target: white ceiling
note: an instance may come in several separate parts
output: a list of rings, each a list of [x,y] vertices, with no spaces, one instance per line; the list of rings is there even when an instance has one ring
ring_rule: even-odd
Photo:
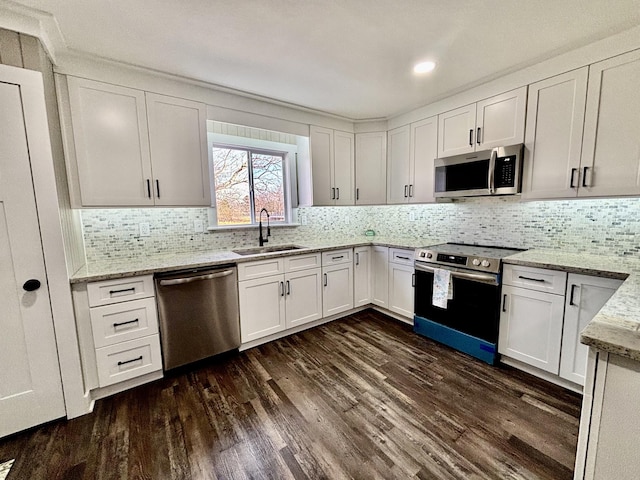
[[[357,120],[389,117],[429,103],[452,93],[640,24],[640,0],[222,0],[18,0],[17,3],[51,13],[57,21],[69,50],[99,56],[212,83]],[[412,72],[413,63],[426,59],[437,60],[438,66],[432,74],[417,79]]]

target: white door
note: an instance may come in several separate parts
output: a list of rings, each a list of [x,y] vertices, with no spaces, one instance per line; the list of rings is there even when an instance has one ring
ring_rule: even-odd
[[[568,278],[563,331],[560,370],[560,376],[575,383],[584,385],[587,359],[589,347],[580,343],[580,333],[615,292],[622,283],[621,280],[574,274],[569,274]]]
[[[154,181],[152,187],[155,197],[155,205],[184,206],[210,206],[211,202],[206,129],[206,106],[196,102],[146,93],[147,111],[149,122],[149,139]]]
[[[586,98],[588,68],[584,67],[534,84],[529,87],[529,97],[527,115],[525,143],[525,160],[523,190],[523,197],[530,199],[541,198],[574,197],[578,194],[579,172]]]
[[[355,174],[354,176],[355,165],[354,134],[344,132],[334,131],[334,155],[333,182],[336,189],[335,202],[336,205],[354,205],[354,190]]]
[[[389,302],[388,309],[407,318],[413,319],[414,313],[414,288],[413,283],[414,267],[412,266],[389,263]]]
[[[353,287],[353,265],[350,263],[330,266],[323,268],[323,279],[324,283],[323,294],[323,316],[326,317],[352,309],[354,304]]]
[[[581,174],[579,196],[640,195],[640,91],[638,87],[640,80],[640,51],[634,51],[590,66],[584,132],[584,141],[581,160]]]
[[[286,274],[285,278],[286,318],[286,327],[291,328],[300,325],[322,318],[322,275],[321,268],[317,268]]]
[[[523,143],[525,128],[525,115],[527,87],[522,87],[519,89],[495,96],[477,103],[476,132],[475,139],[477,151],[510,145]]]
[[[371,273],[371,247],[358,247],[354,249],[354,307],[359,307],[369,304],[372,300],[372,285],[373,281]]]
[[[334,142],[334,131],[326,128],[311,126],[310,131],[310,146],[312,166],[313,198],[313,206],[335,205],[335,190],[333,184]]]
[[[476,103],[438,115],[438,157],[445,157],[473,152],[475,151],[475,133],[476,111]]]
[[[388,132],[387,150],[388,148],[387,161],[387,204],[396,204],[407,203],[409,198],[410,148],[410,126],[407,125]]]
[[[387,141],[387,136],[386,132],[369,133],[355,134],[355,139],[356,143],[355,148],[356,204],[361,205],[382,205],[386,203],[386,171],[387,167],[386,163],[387,153],[386,149]]]
[[[560,354],[564,304],[564,295],[557,295],[504,285],[502,291],[504,295],[502,312],[501,310],[498,349],[501,354],[557,375],[559,371]]]
[[[409,201],[412,203],[420,203],[435,202],[434,189],[434,161],[437,156],[437,117],[435,116],[430,118],[411,124],[410,177]]]
[[[388,247],[380,246],[372,246],[372,303],[378,306],[387,308],[388,304],[388,267],[389,251]]]
[[[285,284],[283,275],[278,275],[252,280],[243,281],[238,283],[241,331],[241,342],[245,343],[285,330]]]
[[[2,312],[0,323],[0,437],[64,416],[65,412],[54,330],[33,188],[20,85],[0,83],[0,107],[3,123],[0,133],[0,303]],[[36,286],[35,279],[40,283],[40,287],[31,291],[26,290]],[[31,286],[24,284],[31,279]]]

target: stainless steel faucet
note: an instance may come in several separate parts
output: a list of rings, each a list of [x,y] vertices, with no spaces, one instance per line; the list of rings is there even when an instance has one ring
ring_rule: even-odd
[[[259,246],[265,245],[263,244],[268,242],[268,237],[271,237],[269,220],[270,216],[268,211],[266,208],[262,208],[259,215]],[[262,213],[266,213],[267,219],[267,234],[265,238],[263,238],[262,214]]]

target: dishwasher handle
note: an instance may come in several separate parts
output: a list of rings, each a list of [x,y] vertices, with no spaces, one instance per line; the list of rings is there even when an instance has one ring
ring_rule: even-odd
[[[229,276],[234,272],[230,269],[219,272],[208,274],[196,276],[181,278],[174,279],[160,280],[160,286],[170,286],[190,283],[198,281],[207,280]]]

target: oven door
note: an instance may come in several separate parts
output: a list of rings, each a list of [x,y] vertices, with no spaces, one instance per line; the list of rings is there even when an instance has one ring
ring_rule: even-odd
[[[445,267],[452,272],[453,298],[448,300],[446,309],[434,306],[432,303],[434,268],[415,263],[415,307],[414,330],[419,333],[463,351],[492,364],[497,360],[497,353],[495,348],[498,338],[500,307],[500,283],[498,275],[479,272],[477,273],[451,267]]]

